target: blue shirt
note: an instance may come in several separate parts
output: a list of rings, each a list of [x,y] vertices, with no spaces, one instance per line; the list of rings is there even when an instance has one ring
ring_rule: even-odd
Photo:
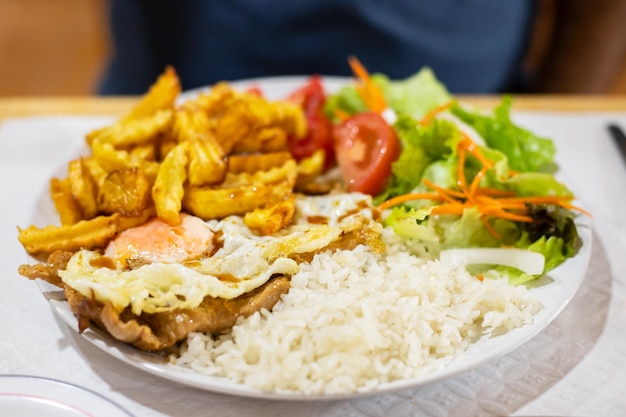
[[[394,79],[404,78],[416,72],[423,66],[431,67],[439,79],[454,93],[493,93],[511,90],[518,78],[521,60],[526,49],[534,2],[526,0],[297,0],[283,2],[262,0],[111,0],[111,27],[115,50],[100,88],[102,94],[139,94],[145,92],[167,65],[171,65],[178,71],[184,90],[212,84],[218,81],[267,76],[292,75],[351,75],[347,57],[354,54],[371,72],[382,72]]]

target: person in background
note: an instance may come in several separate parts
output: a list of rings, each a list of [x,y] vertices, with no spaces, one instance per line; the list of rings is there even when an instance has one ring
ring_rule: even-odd
[[[431,67],[439,79],[455,94],[483,94],[507,92],[533,92],[598,93],[606,89],[619,68],[626,41],[626,0],[436,0],[301,0],[286,2],[259,0],[110,0],[110,19],[113,53],[99,89],[100,94],[142,94],[167,65],[172,65],[180,76],[184,90],[209,85],[219,81],[282,75],[351,75],[347,57],[354,54],[372,73],[382,72],[394,79],[406,78],[425,66]]]

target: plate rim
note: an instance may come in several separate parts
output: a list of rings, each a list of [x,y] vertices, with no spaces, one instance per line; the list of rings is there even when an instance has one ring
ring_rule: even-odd
[[[0,396],[18,396],[35,397],[68,406],[87,415],[95,417],[99,416],[116,417],[135,417],[129,411],[106,396],[92,389],[84,387],[74,383],[55,378],[24,374],[1,374],[0,379]],[[106,405],[105,409],[97,409]],[[5,385],[5,382],[10,383],[10,386]],[[83,397],[83,401],[76,400]],[[60,393],[63,398],[58,398]]]

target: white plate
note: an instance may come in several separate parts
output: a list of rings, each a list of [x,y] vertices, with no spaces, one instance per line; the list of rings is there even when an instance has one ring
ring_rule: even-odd
[[[543,309],[535,315],[533,323],[513,330],[501,336],[481,339],[467,350],[464,360],[455,361],[445,368],[420,377],[381,384],[375,388],[354,393],[326,395],[303,395],[295,393],[268,392],[248,387],[223,378],[206,376],[183,367],[172,365],[158,355],[142,352],[115,340],[99,329],[91,328],[83,332],[83,337],[104,351],[130,365],[166,379],[209,391],[242,396],[270,399],[295,400],[307,400],[351,398],[415,387],[454,376],[462,372],[468,371],[497,358],[515,349],[532,338],[553,321],[575,294],[584,278],[591,255],[592,237],[590,221],[581,215],[577,224],[583,246],[578,254],[536,282],[532,291],[536,293],[544,305]],[[236,88],[261,87],[266,97],[276,99],[283,97],[304,83],[305,77],[278,77],[240,81],[232,83]],[[52,305],[55,311],[73,328],[77,331],[77,322],[64,299],[62,291],[38,279],[39,286]],[[50,200],[45,189],[33,214],[34,224],[49,224],[58,221]],[[346,78],[324,78],[324,85],[330,91],[334,91],[346,82]],[[184,93],[181,98],[185,99],[198,93],[202,88]],[[65,164],[66,160],[58,163]]]
[[[15,375],[0,375],[0,416],[43,417],[132,417],[132,415],[119,406],[99,394],[72,384],[56,380],[31,376]]]

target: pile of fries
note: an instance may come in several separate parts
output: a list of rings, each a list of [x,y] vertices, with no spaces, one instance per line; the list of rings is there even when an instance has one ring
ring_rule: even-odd
[[[60,217],[60,226],[52,225],[41,228],[34,226],[19,230],[19,240],[31,256],[43,258],[56,251],[74,252],[78,250],[102,248],[121,231],[142,224],[156,216],[173,225],[177,224],[183,211],[207,220],[223,218],[229,215],[242,215],[248,227],[261,234],[271,234],[290,224],[295,208],[294,187],[299,180],[314,177],[322,171],[324,155],[317,154],[297,164],[288,151],[288,138],[299,138],[306,134],[306,120],[300,106],[284,101],[269,102],[258,94],[237,91],[225,82],[216,84],[210,91],[181,103],[177,101],[182,88],[175,70],[168,67],[130,112],[113,124],[91,132],[85,137],[90,150],[89,154],[69,162],[67,178],[53,178],[50,183],[51,196]]]

